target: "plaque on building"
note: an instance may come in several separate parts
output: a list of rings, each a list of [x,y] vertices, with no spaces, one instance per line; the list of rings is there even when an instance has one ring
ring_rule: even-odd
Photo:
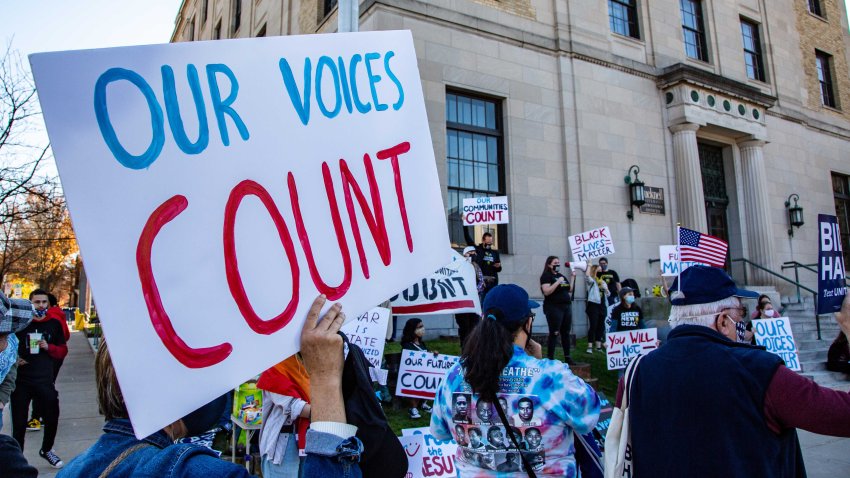
[[[663,188],[659,188],[646,186],[644,188],[645,200],[645,204],[640,207],[640,212],[646,214],[665,215],[665,209],[664,192]]]

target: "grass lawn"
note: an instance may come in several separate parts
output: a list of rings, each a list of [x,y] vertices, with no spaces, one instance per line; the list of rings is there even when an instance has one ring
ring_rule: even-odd
[[[574,361],[578,363],[590,363],[593,378],[598,378],[598,388],[610,398],[615,395],[617,380],[617,372],[608,372],[606,366],[605,357],[603,353],[586,354],[587,343],[586,339],[578,339],[576,348],[572,350],[571,355]],[[415,420],[409,418],[408,413],[409,406],[405,397],[394,397],[393,406],[385,405],[384,410],[390,425],[397,435],[401,435],[401,430],[406,428],[427,427],[430,422],[430,415],[421,411],[422,418]],[[451,355],[460,355],[460,345],[457,339],[428,340],[427,345],[429,350]],[[386,343],[385,354],[401,352],[401,347],[398,342]],[[555,356],[557,360],[563,360],[563,350],[558,345]]]

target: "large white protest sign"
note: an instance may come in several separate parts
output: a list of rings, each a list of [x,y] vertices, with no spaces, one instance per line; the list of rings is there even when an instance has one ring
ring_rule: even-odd
[[[471,226],[493,224],[505,224],[509,223],[509,208],[506,195],[498,197],[483,197],[467,198],[463,199],[462,216],[464,226]]]
[[[372,32],[186,43],[39,54],[30,58],[50,139],[114,363],[137,436],[143,438],[297,351],[300,329],[313,298],[323,293],[353,318],[445,263],[446,223],[411,32]]]
[[[477,289],[477,280],[474,266],[458,253],[451,249],[452,262],[413,284],[397,295],[391,298],[393,315],[428,315],[448,313],[463,313],[468,312],[481,314],[480,301]]]
[[[593,259],[614,254],[615,250],[612,238],[608,226],[595,229],[570,236],[569,237],[569,243],[574,261],[585,261],[589,262]]]
[[[676,245],[663,245],[659,247],[660,270],[662,276],[670,277],[671,276],[677,276],[686,269],[694,265],[703,264],[695,261],[688,261],[680,262],[679,257],[678,250]]]
[[[418,428],[402,429],[402,435],[400,439],[408,455],[410,477],[426,477],[430,478],[457,477],[454,461],[458,446],[454,439],[440,440],[434,437],[428,427]],[[409,454],[415,450],[415,445],[421,441],[423,447],[420,453],[412,455]],[[416,468],[417,463],[421,468]],[[413,446],[406,445],[411,443]]]
[[[373,368],[380,369],[384,350],[386,331],[388,324],[390,313],[389,309],[382,307],[376,307],[356,317],[355,319],[345,323],[341,329],[346,335],[351,343],[359,346],[370,363]]]
[[[607,350],[607,370],[625,369],[631,361],[641,355],[644,355],[657,347],[657,328],[649,328],[630,331],[616,332],[606,334]]]
[[[797,371],[801,370],[798,353],[791,326],[790,321],[787,317],[782,317],[778,318],[752,320],[753,330],[757,345],[764,346],[768,352],[774,353],[782,358],[789,369]]]
[[[457,363],[460,357],[447,355],[436,355],[432,353],[423,351],[402,350],[401,362],[398,374],[398,379],[395,395],[419,398],[433,399],[448,370]]]

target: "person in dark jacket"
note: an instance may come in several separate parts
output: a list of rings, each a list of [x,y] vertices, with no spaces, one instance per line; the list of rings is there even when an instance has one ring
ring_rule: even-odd
[[[403,350],[427,351],[427,347],[423,339],[425,332],[425,326],[421,319],[415,318],[407,319],[402,333],[401,346]],[[428,402],[420,399],[409,398],[409,417],[412,419],[418,419],[422,417],[419,411],[420,406],[426,412],[431,412],[431,407]]]
[[[611,328],[610,332],[619,332],[631,330],[644,329],[646,326],[641,308],[635,302],[635,297],[634,290],[624,286],[619,292],[620,300],[619,304],[612,309],[611,324]]]
[[[828,351],[827,369],[831,371],[840,372],[847,374],[850,374],[850,346],[846,335],[842,330],[831,345]]]
[[[672,329],[664,346],[647,354],[637,363],[629,397],[629,413],[631,440],[632,476],[660,478],[686,476],[690,478],[801,477],[806,475],[796,431],[798,427],[819,434],[850,437],[850,394],[822,387],[786,367],[779,356],[745,343],[744,329],[737,324],[747,319],[741,298],[755,298],[759,294],[739,289],[726,272],[719,268],[697,265],[684,270],[671,289],[672,306],[669,319]],[[848,295],[836,319],[844,332],[850,331],[850,299]],[[617,400],[618,408],[622,398],[623,383],[621,379]]]
[[[482,236],[482,243],[476,246],[476,253],[475,258],[482,272],[485,284],[485,288],[483,292],[482,297],[499,283],[498,275],[502,270],[499,251],[493,248],[493,237],[491,233],[485,232]]]

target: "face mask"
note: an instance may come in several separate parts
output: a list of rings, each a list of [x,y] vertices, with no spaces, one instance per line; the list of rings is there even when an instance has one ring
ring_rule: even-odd
[[[601,270],[603,271],[607,271],[608,267],[607,265],[600,265]]]
[[[416,336],[419,337],[423,337],[425,334],[425,329],[423,328],[417,328],[415,332]]]
[[[559,272],[560,265],[553,265],[552,268],[553,272],[557,273],[558,272]]]
[[[748,343],[747,339],[745,341],[746,324],[743,320],[735,323],[737,343]]]
[[[487,244],[485,243],[483,247],[486,249],[491,249],[492,247],[492,245],[491,244]]]
[[[774,317],[775,315],[775,310],[771,309],[765,309],[764,311],[763,309],[763,314],[767,317]]]
[[[34,313],[36,317],[42,318],[45,317],[46,313],[46,309],[41,310],[37,309],[35,309]]]
[[[631,304],[633,304],[635,301],[635,297],[633,296],[626,296],[625,299],[626,303]]]
[[[468,262],[472,262],[472,256],[467,256],[466,255],[465,260]]]

